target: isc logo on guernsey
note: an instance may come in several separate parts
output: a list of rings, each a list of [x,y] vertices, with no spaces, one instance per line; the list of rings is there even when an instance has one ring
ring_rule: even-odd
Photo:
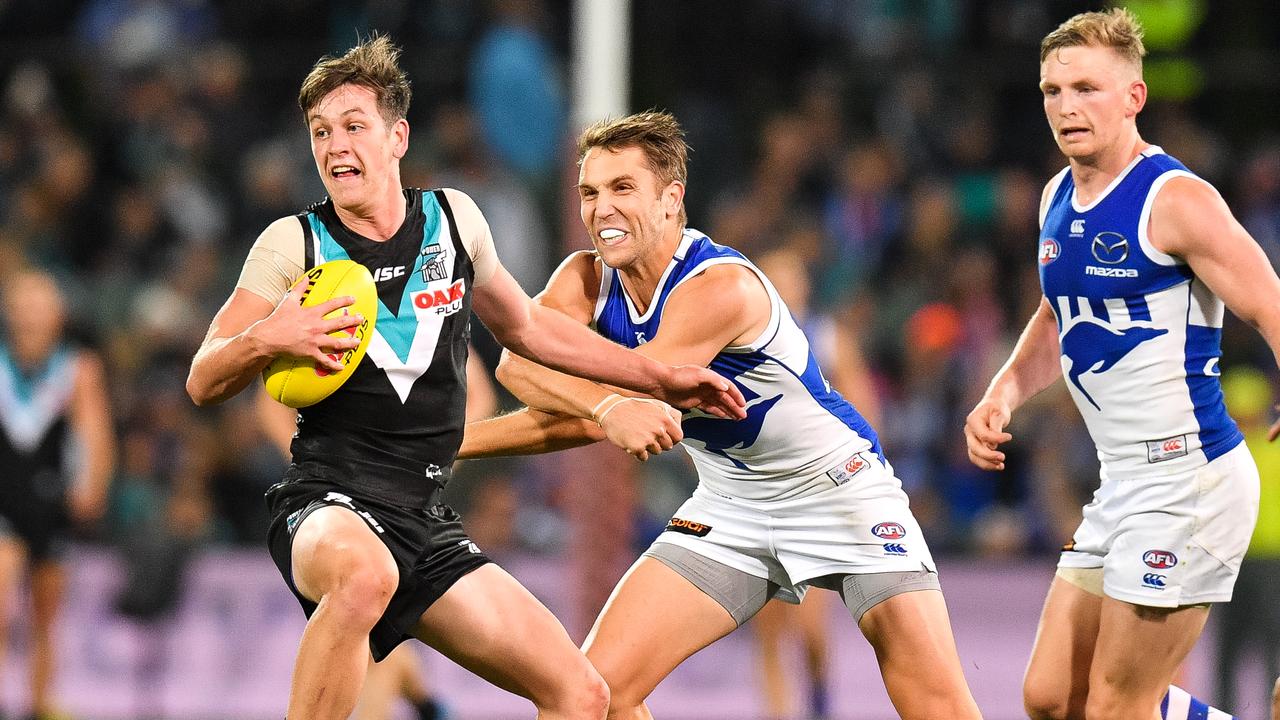
[[[462,309],[463,299],[465,292],[464,280],[459,279],[446,289],[442,290],[427,290],[412,294],[412,301],[416,308],[423,309],[433,309],[437,314],[446,316],[457,312]]]

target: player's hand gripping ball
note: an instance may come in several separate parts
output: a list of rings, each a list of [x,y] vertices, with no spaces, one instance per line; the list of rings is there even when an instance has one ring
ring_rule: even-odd
[[[290,407],[301,408],[316,404],[334,392],[346,382],[364,356],[373,333],[377,312],[377,290],[368,268],[351,260],[335,260],[316,266],[307,272],[308,285],[301,303],[304,307],[317,305],[334,297],[353,296],[355,303],[329,313],[326,319],[348,314],[360,314],[365,319],[360,325],[331,333],[335,337],[350,335],[358,338],[359,344],[356,348],[329,355],[331,359],[340,360],[345,367],[341,372],[333,372],[325,368],[318,368],[310,358],[286,356],[277,357],[264,371],[263,376],[267,391],[272,398]]]

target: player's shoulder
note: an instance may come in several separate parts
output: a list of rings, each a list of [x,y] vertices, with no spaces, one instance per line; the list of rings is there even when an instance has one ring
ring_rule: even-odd
[[[267,225],[258,236],[260,245],[264,239],[269,240],[288,241],[292,239],[302,240],[304,236],[301,220],[306,212],[279,218]]]
[[[602,277],[605,267],[601,258],[594,250],[579,250],[571,253],[564,259],[553,273],[549,284],[572,282],[592,286],[598,285]]]
[[[472,197],[462,190],[450,187],[444,187],[434,190],[421,191],[427,193],[440,193],[456,214],[458,211],[481,213],[479,206]]]
[[[464,238],[469,237],[474,233],[488,233],[488,225],[483,212],[473,198],[463,191],[452,187],[442,187],[434,190],[420,191],[427,195],[436,195],[442,199],[452,217],[453,221],[457,224]]]
[[[1070,166],[1066,166],[1049,178],[1042,190],[1040,206],[1041,220],[1047,211],[1049,205],[1053,198],[1056,194],[1058,189],[1069,175],[1070,171]]]
[[[764,284],[757,272],[745,259],[727,257],[723,260],[707,264],[681,281],[672,291],[672,297],[707,307],[723,304],[738,306],[766,296]]]

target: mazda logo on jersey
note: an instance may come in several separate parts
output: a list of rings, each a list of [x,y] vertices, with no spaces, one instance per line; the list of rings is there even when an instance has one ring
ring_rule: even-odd
[[[1104,232],[1096,235],[1091,244],[1091,250],[1094,257],[1100,263],[1112,265],[1122,263],[1127,259],[1129,252],[1128,242],[1126,238],[1118,233],[1112,232]]]

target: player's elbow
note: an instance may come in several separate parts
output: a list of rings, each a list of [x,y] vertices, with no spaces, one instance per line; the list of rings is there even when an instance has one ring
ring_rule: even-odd
[[[495,379],[505,387],[510,388],[512,382],[517,382],[521,376],[519,365],[525,360],[510,349],[504,349],[498,364],[495,370]]]
[[[186,381],[185,390],[196,406],[205,407],[215,404],[220,400],[213,387],[199,378],[197,370],[193,365]]]

